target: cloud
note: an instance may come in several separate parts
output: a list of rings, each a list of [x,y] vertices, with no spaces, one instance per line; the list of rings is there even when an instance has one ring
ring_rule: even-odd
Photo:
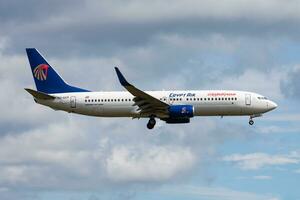
[[[155,146],[152,144],[146,144],[134,147],[129,144],[117,145],[109,146],[110,138],[98,138],[97,142],[93,144],[92,138],[84,134],[87,125],[83,124],[79,124],[69,121],[68,123],[51,125],[47,127],[43,127],[17,135],[8,135],[1,138],[0,143],[1,154],[0,165],[2,165],[0,185],[22,185],[28,187],[33,186],[40,182],[44,179],[43,174],[47,174],[52,170],[56,172],[51,174],[48,178],[47,183],[39,185],[42,187],[65,187],[66,181],[69,185],[73,179],[77,179],[86,178],[91,185],[93,178],[104,184],[104,180],[110,180],[113,182],[153,182],[160,182],[169,180],[180,174],[185,172],[192,168],[196,160],[194,153],[190,150],[176,145],[170,146]],[[70,184],[74,187],[79,187],[80,185],[74,184]]]
[[[262,70],[250,69],[246,69],[242,74],[238,75],[235,74],[226,76],[225,77],[221,79],[221,81],[216,84],[211,86],[211,87],[216,88],[222,88],[229,89],[233,88],[237,90],[240,90],[253,91],[269,97],[272,99],[280,99],[282,98],[282,94],[280,90],[280,83],[284,76],[284,72],[281,71],[277,69],[271,70],[271,71],[267,73],[260,71]],[[270,80],[268,81],[265,80]]]
[[[234,154],[226,156],[225,155],[222,159],[223,161],[230,162],[236,165],[243,170],[257,170],[263,168],[263,167],[280,165],[297,164],[300,162],[300,157],[299,153],[295,152],[291,152],[290,154],[284,155],[270,155],[265,153],[261,153],[241,154]]]
[[[186,126],[177,126],[171,127],[165,126],[158,128],[152,136],[145,132],[144,123],[130,120],[93,119],[69,114],[64,120],[51,122],[20,131],[20,132],[3,135],[0,140],[0,165],[2,169],[0,173],[0,186],[4,186],[10,189],[15,187],[26,188],[30,191],[37,187],[41,190],[56,190],[60,189],[77,190],[97,190],[100,186],[104,188],[123,188],[119,185],[146,185],[154,183],[167,183],[179,178],[188,177],[198,163],[205,167],[205,162],[215,158],[215,146],[223,142],[228,138],[232,138],[234,134],[229,132],[217,133],[218,128],[215,122],[206,119],[202,124],[200,135],[195,127],[186,132]],[[126,127],[131,122],[131,128]],[[47,181],[45,182],[45,174],[47,174]]]
[[[297,100],[300,99],[300,82],[299,78],[300,74],[300,67],[298,66],[297,66],[293,68],[295,69],[291,69],[288,74],[286,78],[287,79],[282,80],[281,83],[281,90],[283,94],[287,97],[297,99]]]
[[[2,28],[0,34],[9,36],[9,45],[5,52],[14,53],[21,53],[23,48],[27,46],[33,46],[43,49],[47,49],[51,54],[60,55],[111,55],[118,51],[138,47],[143,47],[151,44],[156,37],[162,34],[169,35],[175,34],[190,37],[205,38],[209,35],[218,34],[231,38],[271,38],[270,36],[278,38],[286,37],[298,38],[299,14],[297,10],[297,1],[287,4],[280,1],[267,1],[263,3],[259,1],[246,1],[242,2],[234,0],[224,2],[214,1],[200,1],[190,0],[183,3],[179,1],[157,1],[153,2],[127,1],[115,1],[111,2],[103,1],[87,1],[83,2],[57,1],[50,3],[40,2],[30,1],[21,5],[17,3],[4,3],[1,10]],[[20,8],[27,9],[29,13],[19,12],[6,12]],[[77,12],[79,8],[82,12]],[[43,8],[47,7],[46,12]]]
[[[273,200],[278,199],[275,195],[267,194],[259,194],[251,192],[242,191],[234,190],[229,188],[221,187],[204,187],[192,185],[180,185],[175,187],[170,186],[162,187],[161,191],[163,192],[161,193],[170,193],[180,195],[184,195],[183,197],[191,197],[199,199],[218,200],[216,199],[233,200],[237,199],[254,200]]]
[[[144,149],[136,148],[132,148],[118,147],[112,150],[112,154],[107,158],[107,167],[108,177],[115,181],[127,182],[136,181],[156,181],[167,180],[174,176],[188,170],[193,166],[196,160],[195,156],[190,150],[179,147],[163,147],[159,146],[157,147],[147,147]]]

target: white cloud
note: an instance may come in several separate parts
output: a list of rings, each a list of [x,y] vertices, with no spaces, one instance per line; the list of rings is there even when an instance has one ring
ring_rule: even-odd
[[[292,152],[286,155],[270,155],[265,153],[261,153],[241,154],[234,154],[226,156],[223,157],[222,160],[227,162],[231,162],[235,164],[240,168],[244,170],[257,170],[264,167],[268,166],[285,165],[292,164],[296,164],[300,162],[300,155],[296,152]]]
[[[99,185],[104,184],[108,185],[120,182],[126,183],[145,182],[165,182],[189,172],[193,168],[197,158],[194,153],[193,149],[186,148],[175,144],[170,145],[164,144],[156,145],[145,140],[146,135],[142,136],[139,144],[135,142],[133,138],[126,142],[127,137],[135,137],[134,134],[127,135],[124,131],[120,132],[118,127],[112,129],[113,125],[102,123],[101,135],[93,135],[94,130],[90,129],[90,123],[80,122],[73,118],[62,123],[52,124],[17,134],[3,136],[0,140],[0,165],[3,169],[0,173],[0,185],[13,186],[20,186],[25,185],[29,187],[39,184],[43,188],[62,188],[66,187],[75,188],[83,188],[76,180],[83,178],[86,180],[84,188],[93,188],[94,181],[97,181]],[[45,174],[47,174],[48,182],[42,183],[45,178]]]
[[[195,155],[188,149],[176,146],[172,147],[152,146],[154,147],[146,147],[142,149],[138,148],[118,147],[113,149],[111,155],[107,159],[107,167],[108,177],[115,181],[127,182],[134,181],[156,181],[167,180],[184,172],[188,170],[192,167],[196,160]]]

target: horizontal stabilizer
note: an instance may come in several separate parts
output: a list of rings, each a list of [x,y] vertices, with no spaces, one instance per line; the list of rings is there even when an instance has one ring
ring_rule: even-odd
[[[56,97],[46,94],[42,92],[37,91],[27,88],[25,88],[26,91],[31,94],[34,98],[38,99],[47,100],[52,100],[56,98]]]

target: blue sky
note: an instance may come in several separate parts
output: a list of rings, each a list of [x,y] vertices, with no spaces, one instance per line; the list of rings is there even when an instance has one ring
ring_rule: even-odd
[[[10,200],[26,199],[30,200],[67,199],[71,200],[134,199],[176,199],[234,200],[238,199],[253,200],[300,200],[299,184],[300,180],[300,124],[299,102],[300,96],[300,62],[299,11],[300,1],[258,0],[247,1],[229,0],[220,2],[215,0],[189,1],[40,1],[21,1],[0,1],[0,88],[2,92],[0,102],[0,198]],[[188,125],[168,125],[161,121],[153,131],[146,130],[146,120],[97,118],[57,112],[34,103],[30,95],[23,91],[25,87],[35,88],[25,52],[25,47],[36,47],[66,80],[73,85],[97,91],[124,90],[119,84],[113,68],[116,64],[131,82],[141,89],[150,90],[173,89],[231,89],[253,91],[264,95],[273,100],[279,105],[277,109],[255,120],[255,125],[250,127],[247,117],[194,117]]]

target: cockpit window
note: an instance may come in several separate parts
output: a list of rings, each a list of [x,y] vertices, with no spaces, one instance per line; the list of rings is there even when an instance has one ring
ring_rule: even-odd
[[[267,100],[267,98],[265,97],[260,96],[262,97],[256,97],[260,100]]]

